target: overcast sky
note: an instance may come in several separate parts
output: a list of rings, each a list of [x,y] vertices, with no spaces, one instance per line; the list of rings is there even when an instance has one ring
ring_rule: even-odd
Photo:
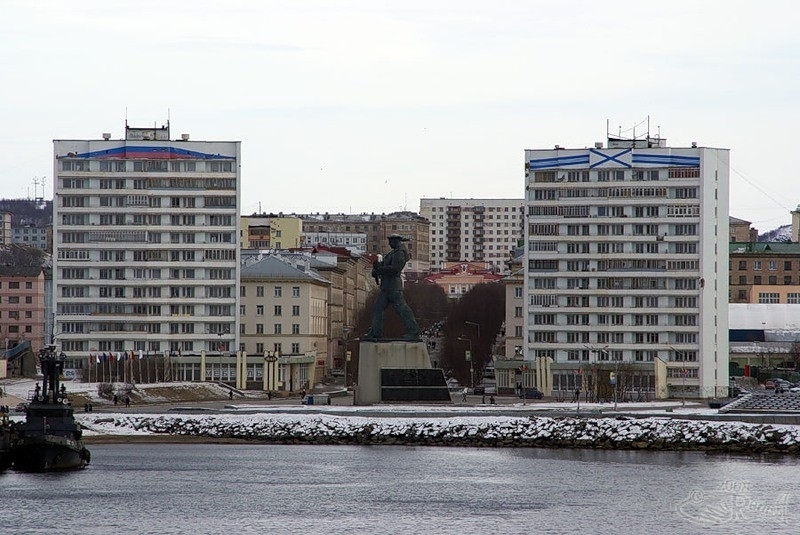
[[[797,168],[791,165],[800,137],[791,133],[800,120],[800,8],[795,1],[457,1],[238,1],[27,1],[0,0],[0,137],[6,156],[0,171],[0,197],[33,197],[42,177],[46,180],[45,198],[52,198],[52,139],[99,139],[104,131],[121,139],[126,118],[131,126],[162,125],[170,118],[173,139],[188,132],[194,140],[242,141],[242,212],[385,212],[403,209],[418,211],[420,197],[523,198],[525,148],[586,147],[605,140],[606,128],[644,133],[649,115],[651,134],[666,137],[670,146],[698,145],[731,148],[731,215],[752,221],[762,231],[790,222],[789,211],[800,202]]]

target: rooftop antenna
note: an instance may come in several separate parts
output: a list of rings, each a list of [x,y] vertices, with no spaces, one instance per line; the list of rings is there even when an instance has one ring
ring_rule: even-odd
[[[45,189],[46,177],[35,177],[31,180],[34,186],[34,200],[43,199]],[[38,191],[37,186],[41,184],[42,188],[42,197],[38,197]]]

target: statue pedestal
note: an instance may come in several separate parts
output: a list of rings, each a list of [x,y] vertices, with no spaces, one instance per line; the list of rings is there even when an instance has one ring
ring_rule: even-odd
[[[354,405],[369,405],[379,403],[436,402],[452,403],[442,369],[432,369],[426,346],[423,342],[381,341],[379,342],[361,342],[359,353],[359,376],[354,401]]]

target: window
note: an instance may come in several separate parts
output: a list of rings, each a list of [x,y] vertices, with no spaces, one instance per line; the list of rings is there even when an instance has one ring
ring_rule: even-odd
[[[293,343],[292,342],[291,347],[292,354],[299,354],[300,352],[300,344],[298,343]]]
[[[300,287],[298,286],[293,286],[292,289],[292,297],[296,298],[300,297]]]
[[[299,335],[300,333],[300,324],[292,324],[292,334],[295,335]]]
[[[264,334],[264,325],[263,323],[260,323],[256,324],[256,334]]]
[[[293,305],[292,308],[292,316],[300,316],[300,306],[298,305]]]
[[[280,305],[274,305],[274,316],[281,316],[282,314],[282,306]]]
[[[257,286],[256,289],[256,296],[259,297],[264,297],[264,286]]]
[[[282,325],[279,323],[275,323],[274,326],[273,333],[277,335],[278,334],[282,334]]]
[[[780,302],[778,293],[768,292],[759,292],[758,296],[758,300],[759,304],[777,304]]]
[[[282,297],[282,287],[280,286],[275,286],[274,289],[274,297]]]

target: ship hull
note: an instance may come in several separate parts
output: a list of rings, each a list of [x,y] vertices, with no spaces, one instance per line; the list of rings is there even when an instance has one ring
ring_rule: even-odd
[[[83,447],[83,443],[69,438],[50,435],[42,435],[38,436],[22,438],[17,440],[11,451],[14,469],[18,471],[29,472],[45,472],[78,470],[84,468],[90,461],[88,450]]]

